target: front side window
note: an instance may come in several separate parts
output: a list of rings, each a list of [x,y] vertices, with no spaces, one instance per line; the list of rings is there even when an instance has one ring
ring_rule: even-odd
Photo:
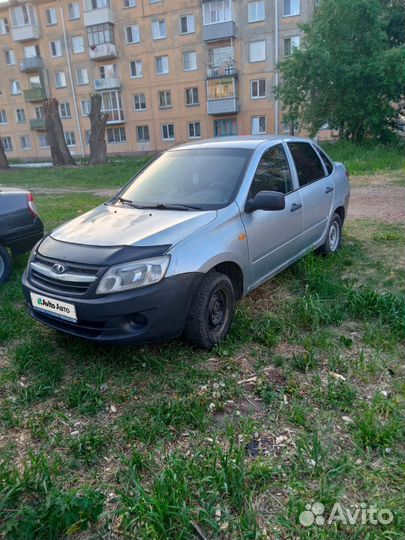
[[[203,3],[203,17],[204,25],[219,23],[233,20],[233,4],[232,0],[210,0]]]
[[[251,23],[265,20],[265,9],[264,0],[257,0],[248,3],[248,19],[249,23]]]
[[[253,41],[249,43],[249,61],[252,62],[257,62],[266,60],[266,42],[265,40],[261,40],[259,41]]]
[[[286,194],[293,190],[293,185],[291,173],[283,145],[279,144],[267,150],[263,155],[256,170],[249,193],[249,198],[253,198],[261,191],[276,191]]]
[[[190,149],[185,148],[166,152],[152,162],[136,176],[121,196],[136,204],[148,206],[155,206],[160,203],[198,206],[202,209],[214,209],[226,206],[234,199],[252,153],[252,149],[240,148],[212,148]]]
[[[316,148],[322,160],[329,175],[333,172],[333,169],[334,167],[332,162],[322,149],[318,146],[316,146]]]
[[[324,177],[324,171],[320,160],[311,144],[304,142],[289,142],[288,146],[293,157],[298,177],[300,186],[306,185]]]

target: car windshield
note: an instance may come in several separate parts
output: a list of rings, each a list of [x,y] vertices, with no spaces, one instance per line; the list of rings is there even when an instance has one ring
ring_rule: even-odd
[[[205,148],[201,149],[185,149],[170,151],[165,153],[155,160],[135,177],[133,181],[119,196],[118,201],[136,206],[144,207],[177,209],[216,209],[228,205],[234,198],[252,152],[250,149],[228,148]]]

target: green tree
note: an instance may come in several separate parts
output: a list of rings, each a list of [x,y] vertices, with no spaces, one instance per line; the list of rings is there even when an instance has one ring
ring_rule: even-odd
[[[393,134],[390,129],[397,114],[396,106],[405,90],[405,45],[400,43],[400,38],[389,38],[388,24],[398,16],[396,0],[318,0],[313,19],[302,27],[304,34],[301,46],[279,64],[281,83],[276,89],[276,96],[282,100],[284,117],[290,121],[298,121],[314,135],[324,123],[339,131],[341,137],[357,141],[371,135],[382,140]],[[391,30],[395,36],[399,35]]]

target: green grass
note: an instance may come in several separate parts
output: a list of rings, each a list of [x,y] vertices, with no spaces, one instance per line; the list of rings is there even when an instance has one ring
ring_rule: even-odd
[[[155,540],[213,538],[220,540],[304,539],[337,540],[400,538],[404,529],[403,486],[405,386],[403,382],[405,273],[401,270],[398,254],[404,245],[402,226],[368,221],[347,222],[342,250],[330,259],[309,255],[240,302],[229,338],[212,352],[197,351],[180,340],[160,344],[128,347],[99,346],[58,334],[33,321],[25,311],[20,282],[27,256],[18,257],[11,280],[0,291],[0,536],[12,540],[83,538],[94,540],[113,538],[139,538]],[[348,507],[363,502],[392,510],[396,518],[390,526],[364,524],[303,528],[297,519],[307,503],[322,502],[328,513],[339,499]],[[99,204],[104,199],[88,192],[38,196],[38,204],[47,230]],[[92,179],[77,175],[86,168],[47,172],[47,179],[33,181],[38,189],[59,183],[61,173],[69,186],[111,188],[110,165]]]
[[[404,144],[400,143],[388,146],[379,145],[375,143],[371,142],[360,144],[356,144],[349,142],[326,143],[326,142],[321,145],[334,161],[343,162],[347,168],[350,175],[363,175],[394,170],[404,169],[405,165],[405,151]]]

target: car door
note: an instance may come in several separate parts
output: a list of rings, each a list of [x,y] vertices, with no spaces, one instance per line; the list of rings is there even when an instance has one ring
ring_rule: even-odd
[[[300,188],[299,190],[303,207],[303,238],[308,248],[319,241],[325,232],[332,207],[335,187],[332,175],[328,175],[316,151],[310,142],[300,141],[291,141],[286,144],[292,156],[296,171]]]
[[[276,191],[284,193],[286,206],[283,210],[271,211],[257,210],[251,213],[247,213],[242,209],[241,214],[247,235],[250,264],[250,289],[263,281],[297,254],[300,250],[300,243],[299,236],[302,231],[303,221],[301,200],[299,191],[295,189],[293,178],[283,144],[277,144],[266,150],[263,154],[254,175],[247,198],[252,199],[259,191]]]

